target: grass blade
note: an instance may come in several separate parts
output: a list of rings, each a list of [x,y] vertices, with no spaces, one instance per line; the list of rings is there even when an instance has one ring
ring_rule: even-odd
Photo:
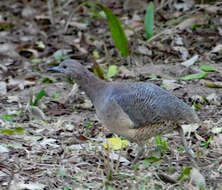
[[[145,26],[146,36],[147,40],[151,38],[153,34],[154,22],[154,4],[151,2],[150,2],[147,7],[146,11],[145,20],[145,24],[144,22]]]
[[[46,93],[44,90],[41,90],[36,96],[36,97],[34,101],[31,105],[34,106],[38,106],[38,101],[43,98],[44,95],[45,97]]]
[[[179,79],[186,81],[187,80],[189,80],[200,79],[206,77],[208,73],[206,72],[201,72],[199,73],[187,75]]]

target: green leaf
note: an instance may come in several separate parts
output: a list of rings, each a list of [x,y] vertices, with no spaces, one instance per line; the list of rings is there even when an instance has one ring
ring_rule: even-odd
[[[209,65],[201,65],[200,68],[202,71],[207,72],[211,72],[215,71],[215,68],[213,66]]]
[[[10,114],[12,115],[6,114],[1,116],[0,117],[1,119],[6,120],[12,122],[13,122],[15,115]]]
[[[211,88],[222,88],[222,82],[217,81],[219,82],[215,81],[216,82],[209,81],[205,80],[207,81],[204,81],[204,86]]]
[[[147,176],[143,179],[147,182],[149,182],[153,179],[149,176]]]
[[[119,69],[119,67],[115,65],[110,65],[108,68],[107,75],[106,73],[106,78],[110,78],[116,75]]]
[[[92,127],[92,125],[89,121],[86,127],[88,128]]]
[[[38,106],[38,102],[41,98],[42,100],[42,97],[46,95],[46,92],[43,90],[41,90],[36,96],[36,97],[33,103],[30,104],[33,106]]]
[[[145,20],[145,24],[144,22],[145,26],[146,36],[147,40],[151,38],[153,34],[154,22],[154,6],[153,2],[150,2],[147,7],[146,11]]]
[[[168,148],[167,141],[165,139],[163,143],[163,148],[164,150],[168,150]]]
[[[178,147],[177,150],[180,151],[184,151],[184,148],[182,147]]]
[[[99,58],[100,58],[99,52],[95,50],[94,52],[93,50],[93,56],[98,59]]]
[[[201,145],[207,148],[212,140],[213,140],[213,137],[211,135],[208,140],[205,142],[200,143],[203,144]]]
[[[62,53],[58,53],[55,57],[56,61],[61,62],[59,61],[63,61],[67,59],[70,59],[70,57],[66,55],[61,52]]]
[[[53,83],[53,79],[52,81],[50,78],[46,77],[44,78],[43,78],[41,83],[45,84],[49,84]]]
[[[113,187],[109,186],[108,185],[107,190],[115,190]]]
[[[181,175],[176,179],[179,181],[189,177],[191,169],[193,168],[190,167],[186,167],[188,168],[183,168]]]
[[[189,27],[193,30],[195,30],[201,27],[203,25],[199,24],[193,24]]]
[[[61,169],[56,172],[56,173],[61,176],[66,176],[66,170],[65,169]]]
[[[1,133],[3,134],[12,135],[17,133],[18,134],[23,134],[24,132],[24,128],[20,127],[17,127],[13,129],[4,129],[6,128],[1,129]]]
[[[38,64],[36,63],[41,63],[42,61],[43,60],[39,58],[35,58],[31,60],[31,63]]]
[[[167,140],[166,142],[166,140],[162,140],[162,137],[160,136],[156,136],[155,139],[157,145],[156,150],[160,151],[162,154],[165,154],[166,150],[168,150]]]
[[[53,96],[54,101],[55,100],[59,98],[60,94],[59,93],[55,93]]]
[[[160,136],[156,136],[155,139],[157,145],[161,145],[162,143],[162,137]]]
[[[93,71],[95,74],[95,76],[96,74],[99,78],[104,79],[104,69],[100,66],[99,65],[99,64],[95,62],[94,65]]]
[[[73,85],[74,83],[71,77],[67,77],[66,80],[68,83]]]
[[[110,9],[106,7],[101,4],[95,4],[98,6],[105,12],[107,19],[111,34],[112,34],[112,37],[116,46],[121,53],[122,56],[124,57],[128,56],[129,53],[128,48],[128,41],[125,33],[118,18],[112,13],[111,9]]]
[[[108,175],[108,180],[111,181],[112,181],[113,177],[113,173],[111,169],[110,168]]]
[[[200,110],[201,108],[201,104],[195,104],[197,103],[193,104],[194,109],[196,110]]]
[[[12,135],[16,132],[15,131],[11,129],[1,129],[1,133],[3,134]]]
[[[0,30],[7,30],[13,28],[15,26],[12,24],[7,24],[3,22],[3,23],[0,24]]]
[[[180,78],[180,80],[189,80],[200,79],[205,77],[209,74],[205,72],[200,72],[202,73],[198,73],[185,76]]]
[[[38,66],[35,66],[31,67],[32,71],[40,71],[40,68]]]
[[[158,161],[162,160],[162,158],[156,157],[149,157],[144,160],[150,163],[158,162]]]
[[[24,134],[24,128],[20,127],[17,127],[14,129],[15,133],[20,134]]]
[[[208,104],[210,104],[210,102],[207,98],[206,96],[202,96],[202,99]]]
[[[40,100],[42,97],[46,95],[46,92],[43,90],[42,90],[37,94],[36,99]]]
[[[163,78],[159,75],[148,75],[149,79],[160,79]]]

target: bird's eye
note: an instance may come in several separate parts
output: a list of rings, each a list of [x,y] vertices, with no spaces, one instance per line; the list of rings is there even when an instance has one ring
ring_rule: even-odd
[[[66,69],[68,67],[65,65],[63,65],[63,69]]]

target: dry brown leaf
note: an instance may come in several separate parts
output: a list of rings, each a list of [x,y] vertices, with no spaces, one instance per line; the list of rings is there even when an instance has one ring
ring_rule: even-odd
[[[132,71],[128,70],[125,66],[121,66],[119,69],[119,74],[117,74],[124,78],[126,77],[127,78],[134,77],[137,75]]]
[[[205,14],[200,13],[198,14],[197,14],[193,16],[192,17],[185,20],[181,23],[176,26],[176,28],[181,29],[179,30],[183,30],[189,27],[194,24],[203,24],[205,22],[206,18],[204,15]]]
[[[217,53],[222,54],[222,44],[217,44],[216,47],[215,46],[211,52],[213,53]]]
[[[191,58],[181,63],[181,65],[186,66],[184,67],[189,67],[195,63],[197,60],[198,62],[199,57],[200,56],[196,55]]]
[[[130,10],[143,11],[146,9],[147,5],[147,3],[145,1],[141,0],[125,0],[124,3],[123,7],[125,11],[126,10]]]
[[[202,175],[198,169],[194,168],[193,167],[190,173],[191,180],[195,185],[204,187],[206,186],[206,182],[204,176]]]
[[[167,90],[171,90],[169,91],[174,90],[178,88],[183,86],[181,84],[177,84],[176,81],[177,80],[171,80],[163,79],[162,82],[163,85],[166,86]]]
[[[216,12],[221,10],[221,8],[222,7],[213,5],[207,4],[200,4],[197,6],[203,9],[209,13],[211,13],[215,14]]]
[[[33,117],[37,119],[43,120],[47,120],[47,118],[44,113],[41,109],[35,106],[30,106],[29,105],[28,110]]]
[[[2,96],[6,95],[7,91],[7,87],[6,83],[2,81],[1,83],[0,81],[0,96]]]
[[[189,57],[189,53],[187,49],[185,47],[179,46],[175,46],[172,48],[176,51],[177,51],[181,54],[181,58],[184,60],[185,60]]]
[[[75,22],[77,21],[72,21],[68,23],[70,24],[68,25],[76,27],[81,30],[86,30],[88,26],[89,25],[85,23]]]

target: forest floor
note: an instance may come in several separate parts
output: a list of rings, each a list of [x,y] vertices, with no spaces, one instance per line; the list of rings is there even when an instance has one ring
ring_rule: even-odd
[[[222,2],[216,2],[209,4],[198,4],[192,1],[163,1],[155,6],[155,34],[150,40],[146,41],[144,27],[144,20],[147,2],[134,0],[120,1],[104,1],[104,5],[110,8],[121,21],[129,42],[130,55],[126,58],[121,57],[113,42],[106,19],[99,9],[88,8],[82,5],[82,1],[52,0],[45,1],[3,0],[0,4],[0,75],[0,190],[6,189],[15,190],[25,189],[38,190],[43,189],[47,190],[92,189],[138,189],[142,190],[149,189],[157,190],[170,189],[201,189],[222,190],[222,55]],[[106,70],[111,65],[117,65],[119,70],[109,81],[140,81],[154,83],[168,90],[188,104],[194,107],[201,120],[201,125],[197,127],[190,126],[190,130],[186,133],[186,138],[195,154],[199,170],[191,169],[191,164],[183,149],[180,136],[175,132],[150,140],[146,153],[136,166],[130,166],[138,148],[133,142],[121,150],[105,149],[104,144],[108,138],[116,136],[102,126],[96,116],[94,107],[84,92],[75,85],[75,81],[68,81],[66,77],[59,73],[48,73],[47,69],[58,64],[63,60],[68,58],[76,59],[92,71],[94,61]],[[205,72],[205,74],[190,80],[181,80],[184,76]],[[205,188],[197,186],[206,182]]]

